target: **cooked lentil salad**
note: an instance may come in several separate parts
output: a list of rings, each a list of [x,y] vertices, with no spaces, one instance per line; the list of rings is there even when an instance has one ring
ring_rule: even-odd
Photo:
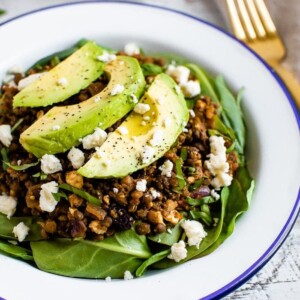
[[[184,96],[189,116],[180,133],[169,148],[150,164],[122,177],[100,178],[88,178],[81,175],[78,169],[99,150],[112,133],[128,134],[127,128],[122,126],[132,112],[128,112],[104,130],[96,128],[67,151],[38,157],[24,148],[20,142],[20,135],[55,106],[78,105],[97,95],[107,88],[110,79],[105,72],[79,91],[61,102],[43,107],[17,107],[13,105],[14,97],[43,74],[50,71],[87,43],[84,39],[71,48],[51,55],[39,61],[26,71],[10,70],[1,87],[0,112],[0,150],[2,158],[0,169],[0,252],[16,258],[31,261],[41,270],[73,277],[96,278],[131,278],[131,274],[142,276],[146,270],[167,268],[211,253],[232,233],[237,216],[248,209],[254,183],[248,172],[244,157],[245,129],[240,103],[240,93],[236,98],[226,85],[222,77],[213,78],[199,66],[172,55],[147,55],[134,44],[129,44],[119,53],[105,47],[98,59],[109,65],[118,57],[127,56],[135,58],[143,72],[147,90],[162,72],[175,80],[176,93]],[[67,78],[60,78],[59,85],[68,84]],[[144,114],[136,108],[140,103],[134,103],[134,113]],[[114,91],[122,94],[120,85]],[[134,151],[134,145],[123,151]],[[61,125],[54,125],[53,130],[59,130]],[[142,125],[150,120],[143,117]],[[165,127],[170,126],[165,119]],[[67,249],[71,255],[64,254]]]

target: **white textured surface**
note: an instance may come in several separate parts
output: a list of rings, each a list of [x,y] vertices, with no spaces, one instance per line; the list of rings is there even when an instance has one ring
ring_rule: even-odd
[[[263,269],[256,275],[232,294],[228,295],[225,299],[257,299],[261,300],[268,299],[274,300],[285,299],[294,300],[299,299],[300,291],[300,260],[299,256],[300,238],[300,220],[298,216],[297,222],[287,239],[279,250]],[[269,0],[268,2],[274,20],[280,34],[284,40],[288,50],[288,55],[285,63],[289,68],[297,73],[300,79],[300,54],[299,56],[300,42],[299,35],[300,29],[299,23],[300,7],[299,0],[279,1],[281,0]],[[212,1],[206,0],[153,0],[145,1],[140,1],[150,3],[166,6],[186,12],[209,21],[221,27],[226,28],[226,22],[223,21],[221,13]],[[49,0],[29,0],[25,1],[19,0],[0,0],[0,8],[6,9],[8,13],[0,18],[0,22],[27,11],[55,4],[75,1]],[[220,2],[224,0],[214,0]]]

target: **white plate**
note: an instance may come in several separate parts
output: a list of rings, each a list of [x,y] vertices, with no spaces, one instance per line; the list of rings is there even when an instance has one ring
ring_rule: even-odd
[[[299,116],[287,92],[280,81],[264,63],[247,48],[220,30],[205,22],[181,13],[158,7],[133,3],[111,3],[100,2],[63,5],[34,12],[4,23],[0,28],[1,51],[0,78],[4,76],[6,70],[15,65],[29,66],[37,59],[59,49],[69,46],[82,37],[95,40],[101,44],[120,49],[126,42],[135,42],[147,51],[170,51],[186,56],[216,74],[222,73],[232,88],[237,91],[243,85],[246,89],[243,105],[248,129],[248,159],[250,168],[257,183],[254,196],[250,210],[239,219],[234,233],[217,251],[206,257],[186,263],[173,269],[150,273],[142,278],[128,281],[118,280],[109,283],[99,280],[72,279],[45,273],[27,264],[4,256],[0,256],[0,296],[10,300],[18,299],[90,299],[94,298],[121,299],[192,299],[220,297],[236,288],[261,268],[275,252],[286,237],[294,222],[299,208],[299,169],[300,163],[299,130]]]

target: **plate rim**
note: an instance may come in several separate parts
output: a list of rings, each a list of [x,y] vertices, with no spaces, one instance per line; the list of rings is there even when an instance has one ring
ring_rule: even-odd
[[[90,0],[84,1],[76,1],[51,5],[26,12],[8,19],[0,23],[0,30],[3,25],[8,24],[18,19],[47,10],[56,9],[61,7],[92,4],[114,4],[140,6],[143,6],[166,11],[184,16],[213,28],[225,35],[233,42],[237,43],[253,55],[265,68],[275,80],[284,94],[286,99],[291,107],[298,126],[298,131],[300,131],[300,113],[290,93],[284,83],[275,70],[270,67],[259,55],[242,42],[236,38],[230,33],[223,28],[208,21],[180,10],[151,3],[144,3],[133,1],[109,0]],[[233,280],[228,283],[217,290],[201,298],[206,300],[213,299],[220,299],[231,293],[242,285],[262,269],[265,265],[275,254],[280,248],[286,239],[295,224],[297,219],[300,214],[300,187],[295,202],[295,203],[286,222],[274,241],[260,257],[247,269]]]

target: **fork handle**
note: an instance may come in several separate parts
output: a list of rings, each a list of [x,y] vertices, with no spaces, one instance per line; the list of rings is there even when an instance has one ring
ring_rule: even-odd
[[[269,65],[272,67],[282,80],[286,86],[293,98],[299,110],[300,110],[300,85],[292,73],[285,68],[277,61],[268,61]]]

